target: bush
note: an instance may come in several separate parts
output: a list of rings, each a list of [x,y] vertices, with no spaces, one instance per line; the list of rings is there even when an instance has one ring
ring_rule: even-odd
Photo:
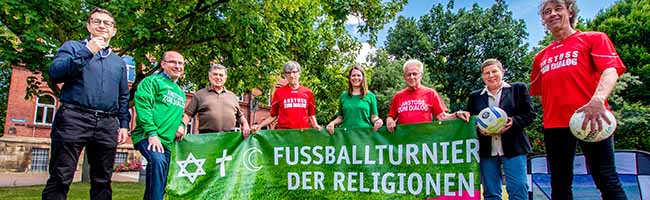
[[[634,149],[646,151],[650,151],[650,119],[650,106],[644,105],[640,103],[635,103],[631,104],[627,103],[621,109],[616,112],[619,124],[615,133],[615,145],[616,149]]]
[[[134,171],[139,171],[143,169],[142,165],[141,167],[141,162],[137,161],[129,161],[131,162],[116,164],[113,169],[115,171],[113,172],[117,172]]]

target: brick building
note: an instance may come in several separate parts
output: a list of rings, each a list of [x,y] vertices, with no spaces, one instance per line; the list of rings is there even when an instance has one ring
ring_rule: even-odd
[[[57,109],[60,104],[56,95],[52,93],[52,90],[43,83],[39,87],[41,93],[29,99],[25,100],[28,77],[33,76],[40,78],[40,74],[35,74],[26,68],[18,66],[13,66],[11,74],[11,78],[7,106],[7,113],[4,128],[4,133],[0,140],[0,171],[21,172],[46,172],[49,162],[50,154],[49,156],[51,124]],[[249,112],[250,104],[250,95],[240,97],[240,105],[243,110],[245,115],[250,123],[258,123],[269,116],[269,110],[265,107],[261,107],[255,112]],[[128,143],[119,145],[116,156],[116,164],[134,161],[140,162],[140,154],[133,147],[128,138]],[[132,65],[128,65],[129,69],[128,77],[130,82],[135,79],[134,73],[135,69]],[[192,120],[189,125],[188,132],[193,133],[197,132],[198,127],[194,125],[197,120]],[[192,96],[192,92],[186,92],[187,104]],[[132,115],[131,128],[135,126],[134,114]],[[130,108],[131,114],[135,113],[134,108]],[[78,170],[80,170],[81,162],[79,162]]]

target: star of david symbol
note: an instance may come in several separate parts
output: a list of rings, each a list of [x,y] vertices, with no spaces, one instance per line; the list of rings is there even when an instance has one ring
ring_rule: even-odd
[[[202,167],[205,161],[205,159],[197,159],[192,155],[194,154],[190,153],[187,158],[186,160],[176,161],[179,166],[180,166],[180,170],[177,176],[178,177],[187,177],[192,184],[198,176],[204,175],[206,174]],[[187,167],[190,163],[194,164],[198,167],[197,168],[193,173],[188,172]]]

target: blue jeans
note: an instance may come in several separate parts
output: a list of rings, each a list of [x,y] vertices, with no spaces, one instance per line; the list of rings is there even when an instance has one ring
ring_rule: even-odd
[[[526,155],[520,155],[509,158],[504,156],[488,157],[482,157],[480,161],[480,167],[484,190],[483,194],[484,200],[501,200],[502,186],[501,187],[502,180],[501,165],[503,165],[503,169],[506,177],[506,189],[510,200],[511,199],[528,199],[528,187],[526,173],[527,162]]]
[[[593,143],[577,140],[571,133],[569,128],[555,128],[551,129],[544,129],[544,140],[547,153],[547,160],[551,176],[551,195],[553,200],[573,199],[572,189],[574,160],[576,149],[576,145],[579,144],[584,154],[586,163],[589,171],[598,189],[600,190],[602,199],[609,200],[627,199],[616,171],[614,152],[613,136],[602,141]]]
[[[164,153],[156,152],[147,149],[149,143],[147,139],[145,139],[137,143],[137,148],[142,155],[147,160],[146,171],[146,186],[143,200],[162,200],[164,197],[166,183],[169,170],[170,155],[170,151],[166,150]]]

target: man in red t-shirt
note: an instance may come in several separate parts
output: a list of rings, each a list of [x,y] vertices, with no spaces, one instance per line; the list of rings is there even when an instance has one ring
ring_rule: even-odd
[[[315,106],[313,94],[310,89],[303,86],[300,86],[299,81],[301,70],[300,64],[295,61],[290,61],[284,64],[284,75],[288,82],[288,84],[277,89],[272,98],[270,117],[266,119],[258,125],[253,125],[253,130],[257,131],[260,127],[264,127],[277,120],[276,129],[301,129],[310,128],[310,123],[313,128],[321,130],[321,126],[317,123],[315,115]]]
[[[395,94],[391,102],[389,113],[386,121],[386,125],[389,132],[394,132],[397,123],[402,124],[429,122],[433,121],[433,115],[438,120],[447,120],[460,118],[468,122],[470,114],[465,111],[458,111],[453,114],[447,113],[447,108],[435,90],[421,85],[421,81],[423,74],[423,65],[419,60],[411,59],[406,62],[403,66],[403,75],[408,87]]]
[[[570,117],[575,112],[584,112],[585,116],[584,128],[588,123],[592,127],[597,127],[591,131],[596,132],[601,129],[600,119],[604,119],[608,123],[612,123],[604,116],[608,106],[606,100],[613,88],[619,76],[624,72],[625,68],[612,43],[605,33],[597,32],[582,32],[574,29],[578,10],[575,0],[544,0],[541,5],[540,13],[543,23],[553,36],[554,41],[536,55],[532,66],[530,92],[534,96],[541,96],[543,110],[544,138],[551,178],[552,199],[573,199],[571,186],[573,177],[573,164],[577,142],[581,147],[587,161],[587,165],[596,185],[601,191],[602,199],[626,199],[615,169],[613,146],[613,137],[594,143],[577,140],[570,131],[569,126]]]

